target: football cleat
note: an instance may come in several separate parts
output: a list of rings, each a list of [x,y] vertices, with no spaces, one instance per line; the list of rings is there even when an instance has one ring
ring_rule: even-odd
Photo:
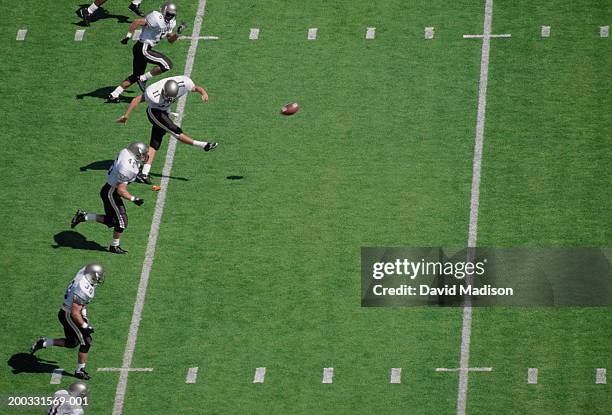
[[[85,216],[86,212],[82,211],[83,210],[78,209],[73,217],[71,221],[71,228],[75,228],[78,224],[85,221]]]
[[[44,348],[45,337],[39,337],[36,342],[32,345],[30,349],[30,353],[33,354],[39,350]]]
[[[89,11],[87,6],[79,8],[75,12],[75,14],[82,19],[82,20],[85,25],[89,26],[89,22],[90,20],[91,14]]]
[[[136,182],[145,184],[150,185],[152,184],[152,181],[149,175],[144,175],[146,174],[139,173],[136,178]]]
[[[119,246],[110,246],[109,248],[109,252],[117,254],[128,254],[128,251],[123,249]]]
[[[137,5],[133,3],[131,3],[128,7],[128,9],[140,17],[145,17],[145,13],[143,13],[140,9],[140,4]]]
[[[109,94],[106,99],[106,103],[120,103],[120,97],[118,96],[116,97],[111,94]]]
[[[146,86],[146,80],[144,81],[139,78],[138,80],[137,78],[137,83],[142,92],[145,92]]]
[[[214,150],[218,145],[218,143],[214,142],[208,142],[203,148],[205,152],[208,152]]]
[[[83,369],[81,369],[76,371],[75,370],[74,376],[79,379],[85,380],[89,380],[91,379],[91,375]]]

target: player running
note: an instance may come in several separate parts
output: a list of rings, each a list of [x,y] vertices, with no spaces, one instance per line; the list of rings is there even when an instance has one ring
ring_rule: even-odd
[[[86,380],[92,378],[85,370],[88,354],[92,341],[91,335],[94,331],[87,317],[87,306],[94,298],[96,288],[105,281],[105,272],[101,264],[91,263],[79,270],[65,291],[63,303],[58,314],[58,318],[64,329],[65,338],[55,339],[48,337],[40,337],[31,347],[32,354],[41,349],[55,346],[60,347],[73,348],[79,345],[78,360],[75,377]]]
[[[116,122],[126,124],[133,109],[144,99],[148,105],[147,116],[152,125],[148,159],[136,181],[148,184],[152,183],[149,174],[156,152],[160,148],[163,137],[167,133],[185,144],[196,146],[207,152],[213,150],[219,145],[215,142],[199,141],[193,139],[184,133],[180,127],[176,125],[170,117],[170,108],[173,103],[183,96],[190,92],[200,93],[202,101],[208,102],[208,95],[204,88],[196,85],[188,76],[176,76],[163,79],[147,87],[143,95],[139,95],[132,100],[126,112]]]
[[[83,406],[88,405],[88,387],[86,383],[82,381],[75,381],[67,388],[69,390],[61,389],[55,392],[51,401],[52,402],[47,411],[47,415],[84,415],[84,411]]]
[[[107,174],[107,181],[100,191],[100,196],[103,202],[105,214],[88,213],[78,209],[71,221],[71,228],[76,227],[80,222],[93,221],[104,224],[109,228],[114,227],[113,238],[108,251],[117,254],[127,254],[128,252],[120,247],[120,237],[128,225],[128,216],[122,199],[128,200],[140,207],[145,201],[129,193],[126,186],[135,180],[143,163],[147,161],[148,155],[148,146],[140,141],[134,141],[126,148],[121,150]]]
[[[186,23],[182,22],[175,34],[173,31],[176,25],[176,19],[177,9],[175,3],[166,3],[161,6],[160,11],[153,11],[143,19],[137,19],[132,23],[126,36],[120,43],[127,44],[132,37],[135,30],[139,27],[144,26],[139,39],[132,48],[133,58],[133,72],[124,81],[111,92],[107,98],[107,102],[116,103],[120,102],[120,96],[125,89],[136,82],[143,91],[148,80],[157,75],[170,70],[172,66],[171,60],[163,54],[153,49],[163,38],[167,38],[170,43],[174,43],[178,38],[178,34],[186,28]],[[148,63],[156,65],[151,71],[145,72]]]
[[[96,0],[89,6],[81,7],[75,11],[76,15],[81,18],[84,24],[88,26],[90,22],[92,15],[108,0]],[[142,2],[142,0],[132,0],[128,8],[131,11],[140,17],[144,17],[145,15],[140,9],[140,5]]]

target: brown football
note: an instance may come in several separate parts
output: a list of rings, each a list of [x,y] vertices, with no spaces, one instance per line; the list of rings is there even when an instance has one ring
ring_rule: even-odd
[[[299,109],[299,105],[296,103],[290,103],[282,107],[281,112],[283,115],[287,115],[287,116],[295,114]]]

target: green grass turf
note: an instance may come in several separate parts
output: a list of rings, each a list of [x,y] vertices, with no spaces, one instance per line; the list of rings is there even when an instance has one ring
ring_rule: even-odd
[[[154,372],[130,374],[125,413],[453,413],[458,376],[433,370],[459,364],[461,309],[364,309],[359,306],[359,251],[366,245],[463,245],[466,240],[481,42],[460,39],[463,33],[481,33],[483,5],[478,2],[324,2],[251,1],[221,2],[209,0],[202,35],[219,35],[222,41],[200,43],[192,78],[209,89],[210,103],[189,98],[183,128],[197,138],[219,140],[220,148],[209,155],[179,144],[133,365],[156,368]],[[97,194],[104,181],[104,170],[78,170],[92,162],[111,159],[131,138],[147,139],[149,125],[140,107],[126,126],[112,124],[126,105],[103,105],[100,98],[74,96],[117,83],[129,72],[131,51],[118,43],[128,26],[113,19],[100,20],[88,29],[84,43],[74,43],[74,4],[63,0],[46,14],[27,14],[38,3],[30,0],[13,7],[11,23],[0,28],[0,50],[5,58],[0,68],[10,99],[2,101],[6,140],[0,161],[7,203],[0,210],[7,236],[2,243],[0,291],[2,326],[0,341],[3,361],[24,350],[38,334],[60,335],[56,314],[65,285],[79,267],[93,259],[102,261],[110,274],[90,310],[97,329],[90,368],[120,366],[156,196],[142,185],[131,189],[147,201],[143,207],[128,206],[131,224],[123,240],[131,255],[118,258],[102,252],[53,246],[76,207],[101,210]],[[596,29],[610,20],[601,2],[563,3],[563,7],[495,2],[494,32],[511,32],[514,39],[492,41],[479,238],[481,245],[592,246],[610,245],[609,174],[609,129],[609,42],[598,38]],[[472,412],[592,413],[610,404],[609,387],[594,384],[594,367],[610,367],[610,310],[478,310],[474,314],[472,366],[495,366],[494,372],[471,374],[468,408]],[[48,373],[14,373],[0,370],[0,395],[52,393]],[[93,373],[91,414],[110,413],[118,377],[117,373]],[[76,230],[94,244],[107,245],[111,234],[101,226],[82,224]],[[70,371],[74,365],[74,352],[55,348],[39,353]],[[189,43],[162,46],[171,57],[177,74],[182,72]],[[288,101],[299,101],[303,109],[291,119],[278,115],[279,107]],[[540,386],[526,385],[526,367],[540,367]],[[180,2],[180,12],[191,25],[197,2]],[[388,385],[390,367],[403,367],[402,385]],[[184,384],[187,367],[200,366],[198,384]],[[250,384],[257,366],[269,369],[263,386]],[[321,385],[322,367],[335,367],[334,384]],[[539,37],[540,24],[553,24],[553,37],[543,42]],[[18,27],[29,27],[28,40],[21,45],[13,40]],[[106,6],[113,13],[128,14],[123,3],[114,0]],[[377,40],[363,41],[365,26],[377,26]],[[436,27],[435,41],[422,40],[424,26]],[[249,28],[262,27],[260,41],[248,41]],[[317,42],[306,41],[308,27],[320,28]],[[160,174],[164,159],[162,150],[152,171]]]

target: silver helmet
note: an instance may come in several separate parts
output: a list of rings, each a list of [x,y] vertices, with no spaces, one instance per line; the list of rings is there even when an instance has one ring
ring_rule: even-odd
[[[179,86],[177,82],[171,79],[166,81],[162,90],[162,97],[164,101],[169,102],[174,102],[179,94]]]
[[[76,381],[71,384],[68,389],[70,395],[74,397],[77,397],[82,399],[86,397],[88,394],[88,387],[86,383],[82,381]]]
[[[95,286],[103,284],[106,275],[103,267],[98,263],[89,263],[85,268],[84,273],[85,277],[91,284]]]
[[[176,17],[177,13],[177,8],[175,3],[171,2],[167,2],[163,4],[162,4],[160,8],[160,11],[163,16],[165,21],[169,22]]]
[[[141,141],[134,141],[128,145],[127,150],[134,155],[137,161],[141,163],[145,163],[148,159],[148,152],[149,148],[148,145]]]

